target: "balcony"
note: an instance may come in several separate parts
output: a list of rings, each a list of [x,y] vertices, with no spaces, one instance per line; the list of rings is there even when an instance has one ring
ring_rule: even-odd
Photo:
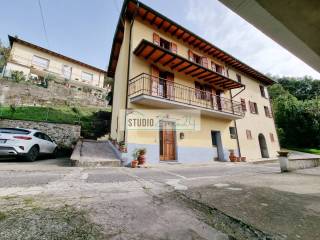
[[[132,103],[147,105],[155,107],[170,108],[184,108],[199,109],[203,114],[220,118],[233,120],[243,118],[244,114],[242,110],[241,103],[234,101],[230,99],[215,95],[210,92],[204,91],[173,82],[166,79],[155,77],[145,73],[142,73],[129,81],[129,87],[128,92],[131,104]]]

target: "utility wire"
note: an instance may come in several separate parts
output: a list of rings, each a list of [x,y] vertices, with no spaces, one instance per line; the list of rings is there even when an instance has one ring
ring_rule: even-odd
[[[42,21],[42,23],[44,31],[45,36],[47,43],[49,49],[50,47],[50,46],[47,32],[44,18],[43,11],[41,3],[41,0],[38,0],[38,2],[40,10]]]

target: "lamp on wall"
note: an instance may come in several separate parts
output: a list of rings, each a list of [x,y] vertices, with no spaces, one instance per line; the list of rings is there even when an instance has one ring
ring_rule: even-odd
[[[180,132],[180,138],[181,140],[184,139],[185,135],[183,132]]]

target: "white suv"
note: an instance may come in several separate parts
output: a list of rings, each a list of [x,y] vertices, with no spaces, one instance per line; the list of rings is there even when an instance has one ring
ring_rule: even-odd
[[[35,161],[40,154],[51,154],[55,155],[57,149],[57,145],[50,137],[43,133],[37,130],[32,129],[12,128],[0,128],[0,156],[15,156],[19,157],[20,156],[24,157],[27,161]]]

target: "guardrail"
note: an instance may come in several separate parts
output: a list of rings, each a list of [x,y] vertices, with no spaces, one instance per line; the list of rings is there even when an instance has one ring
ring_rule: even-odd
[[[211,92],[189,87],[175,82],[170,80],[157,77],[144,73],[142,73],[129,81],[129,96],[130,98],[141,95],[146,95],[168,100],[171,101],[208,109],[213,110],[229,113],[240,116],[244,115],[242,108],[241,103],[237,102],[233,100],[216,95],[212,94]]]

